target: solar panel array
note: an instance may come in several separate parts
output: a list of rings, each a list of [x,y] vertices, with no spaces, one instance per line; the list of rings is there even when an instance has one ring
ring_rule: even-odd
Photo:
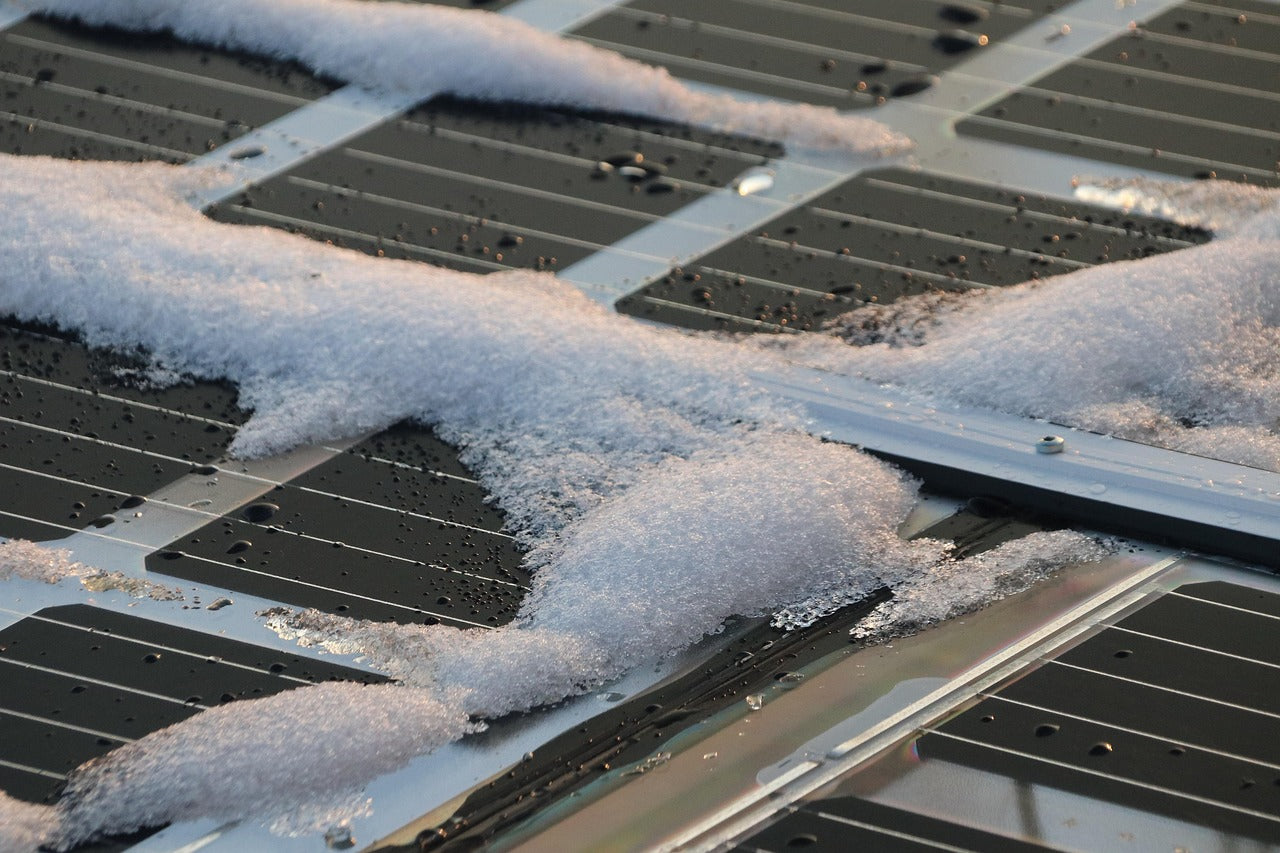
[[[746,169],[784,155],[780,145],[619,116],[507,105],[478,106],[441,97],[291,167],[208,210],[223,222],[272,225],[363,251],[480,272],[512,268],[560,270],[729,184]],[[1200,622],[1261,643],[1280,607],[1229,589],[1183,588],[939,726],[920,741],[923,754],[1089,793],[1102,760],[1117,802],[1148,782],[1173,792],[1132,802],[1158,811],[1186,807],[1187,794],[1212,802],[1195,813],[1207,823],[1274,840],[1270,823],[1236,819],[1279,790],[1255,768],[1278,760],[1240,741],[1195,742],[1210,710],[1231,706],[1246,739],[1269,726],[1272,660],[1250,645],[1175,632]],[[1182,248],[1207,239],[1203,233],[922,170],[883,169],[865,173],[651,283],[618,308],[686,328],[811,330],[845,309],[927,291],[999,286],[1115,260]],[[514,544],[455,451],[418,426],[402,425],[364,441],[147,556],[149,571],[216,589],[363,618],[486,628],[511,620],[529,584]],[[1248,0],[1221,8],[1196,3],[1168,13],[960,123],[962,133],[1185,174],[1276,182],[1280,18],[1269,3]],[[139,380],[144,362],[94,351],[53,330],[0,326],[4,355],[0,416],[0,535],[55,541],[81,529],[108,529],[144,497],[188,474],[211,477],[247,413],[237,409],[234,389],[208,382],[155,391]],[[0,788],[30,799],[49,798],[69,768],[131,739],[215,704],[330,678],[370,678],[367,674],[98,608],[78,605],[41,610],[1,630]],[[940,74],[1050,13],[1051,5],[865,0],[853,11],[837,0],[724,0],[680,3],[636,0],[592,19],[572,36],[667,66],[690,80],[851,110],[926,91]],[[167,35],[137,35],[31,18],[0,32],[0,151],[79,158],[186,162],[337,88],[289,64],[182,45]],[[803,808],[750,842],[766,849],[863,839],[880,849],[941,841],[972,849],[1024,849],[1019,843],[861,800]],[[1249,694],[1220,695],[1202,679],[1225,666]],[[511,0],[451,0],[444,5],[501,10]],[[1139,715],[1172,696],[1169,713],[1149,722]],[[1190,762],[1198,769],[1184,779],[1158,775]]]

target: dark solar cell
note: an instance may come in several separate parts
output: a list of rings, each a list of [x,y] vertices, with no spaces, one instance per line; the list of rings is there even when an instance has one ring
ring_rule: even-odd
[[[1026,196],[1010,190],[921,172],[882,170],[861,174],[811,202],[702,257],[619,302],[620,311],[693,328],[758,329],[810,329],[867,301],[884,304],[921,292],[1013,284],[1112,260],[1134,258],[1175,249],[1208,239],[1206,234],[1152,219],[1126,215],[1079,203]]]
[[[1280,596],[1220,583],[1182,587],[1158,599],[938,726],[917,742],[923,758],[952,761],[1036,784],[1042,784],[1269,841],[1280,841],[1280,816],[1280,775],[1273,769],[1280,760],[1280,707],[1275,698],[1280,687],[1271,642]],[[1226,597],[1244,604],[1249,610],[1210,601]]]
[[[514,617],[529,580],[520,567],[521,553],[501,530],[502,516],[484,503],[485,492],[458,463],[454,454],[426,430],[402,426],[366,441],[353,450],[273,490],[260,501],[212,523],[147,559],[152,571],[359,618],[405,622],[441,622],[463,626],[497,626]]]
[[[385,124],[343,146],[314,158],[210,211],[214,218],[231,222],[274,225],[376,254],[412,258],[476,272],[513,267],[559,269],[673,212],[713,187],[727,184],[745,168],[781,152],[778,146],[612,116],[568,114],[540,108],[468,103],[440,97],[400,119]]]
[[[186,161],[331,91],[337,85],[317,79],[297,65],[187,45],[166,34],[150,35],[30,18],[0,33],[0,151],[91,159]]]
[[[908,95],[929,87],[934,76],[1033,22],[1044,12],[998,5],[950,5],[924,0],[872,0],[855,4],[824,0],[782,4],[771,0],[725,0],[672,3],[668,0],[637,0],[592,20],[572,35],[644,61],[668,66],[677,76],[780,98],[848,108],[872,106],[891,97]]]
[[[854,797],[837,797],[809,803],[766,829],[741,842],[735,851],[762,851],[770,853],[802,849],[820,853],[855,850],[896,851],[936,851],[940,849],[1005,853],[1028,853],[1045,850],[1043,846]]]
[[[1187,176],[1226,178],[1267,185],[1280,185],[1280,114],[1275,95],[1280,86],[1280,17],[1268,3],[1247,7],[1232,3],[1221,9],[1193,2],[1163,14],[1080,59],[1049,74],[959,124],[961,133]]]
[[[192,383],[154,392],[129,381],[142,363],[136,359],[91,349],[68,338],[0,325],[0,475],[7,498],[0,507],[0,535],[39,540],[59,539],[119,509],[125,497],[150,493],[186,474],[192,463],[205,463],[221,457],[244,414],[235,407],[235,392],[216,383]]]
[[[469,9],[480,9],[490,11],[497,11],[518,1],[516,0],[408,0],[408,2],[415,2]]]
[[[379,676],[195,631],[83,605],[49,607],[0,631],[0,786],[12,796],[34,801],[52,799],[66,773],[90,758],[217,704],[273,694],[310,682],[345,679],[369,683],[386,680]]]

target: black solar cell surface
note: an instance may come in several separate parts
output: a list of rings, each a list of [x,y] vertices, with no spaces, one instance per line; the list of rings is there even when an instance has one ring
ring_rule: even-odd
[[[1216,177],[1273,186],[1280,185],[1280,17],[1280,8],[1267,2],[1189,3],[1144,23],[1092,53],[1048,74],[958,125],[961,133],[1185,176]]]
[[[273,490],[262,499],[210,524],[146,560],[151,571],[242,591],[288,603],[365,619],[491,627],[512,619],[527,589],[528,577],[520,567],[521,553],[502,529],[501,515],[484,503],[485,492],[457,461],[455,452],[424,429],[402,426],[369,439],[346,453]]]
[[[618,117],[574,114],[512,105],[474,104],[439,98],[336,149],[308,161],[210,211],[215,219],[231,222],[274,225],[375,254],[418,259],[453,268],[482,272],[514,267],[558,270],[670,213],[781,150],[772,145]]]
[[[1179,249],[1208,239],[1205,233],[1140,216],[1126,215],[1080,203],[1032,196],[993,185],[964,181],[925,172],[890,169],[863,173],[804,206],[772,220],[755,233],[738,238],[618,302],[620,311],[691,328],[734,330],[807,330],[867,302],[887,304],[904,297],[931,291],[956,291],[978,286],[1000,286],[1072,271],[1088,266]]]
[[[54,799],[66,774],[86,760],[218,704],[272,694],[309,683],[332,680],[383,681],[381,676],[86,605],[49,607],[0,631],[0,789],[15,797],[37,802]]]
[[[0,33],[0,151],[89,159],[186,161],[331,91],[337,84],[318,80],[299,66],[186,45],[165,34],[145,35],[31,17]]]
[[[816,853],[842,853],[859,850],[893,853],[935,853],[940,850],[980,853],[1028,853],[1047,850],[1045,846],[928,817],[917,812],[903,810],[856,797],[838,797],[806,805],[734,848],[734,853],[779,853],[801,849]]]
[[[60,539],[120,509],[126,497],[148,494],[186,474],[192,466],[222,457],[244,413],[236,409],[234,391],[217,383],[197,383],[155,391],[124,380],[140,371],[141,361],[88,348],[63,336],[38,333],[0,325],[0,489],[0,535],[38,540]]]
[[[943,760],[1164,815],[1273,843],[1280,842],[1280,679],[1280,655],[1271,641],[1280,615],[1280,596],[1222,582],[1182,585],[932,729],[916,743],[923,760]]]
[[[833,106],[843,109],[874,106],[890,98],[912,95],[932,85],[934,75],[963,61],[994,42],[1030,24],[1048,11],[1048,4],[982,3],[943,3],[932,0],[861,0],[856,3],[828,0],[634,0],[574,30],[573,36],[644,61],[665,66],[680,77],[779,98]]]

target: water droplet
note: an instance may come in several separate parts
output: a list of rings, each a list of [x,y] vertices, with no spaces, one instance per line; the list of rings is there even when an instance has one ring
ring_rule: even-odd
[[[1098,742],[1089,749],[1089,755],[1094,756],[1103,756],[1111,754],[1114,750],[1113,746],[1108,742]]]
[[[805,677],[804,674],[796,672],[781,672],[774,676],[776,682],[787,687],[791,687],[803,681]]]
[[[645,160],[643,154],[637,151],[626,151],[617,153],[606,157],[602,162],[615,168],[625,166],[637,166]]]
[[[264,155],[267,149],[263,146],[259,145],[248,145],[234,149],[227,154],[228,158],[236,161],[255,158]]]
[[[253,523],[262,523],[272,518],[279,509],[279,506],[269,502],[256,502],[245,507],[242,513],[246,520]]]
[[[1097,495],[1101,495],[1107,492],[1107,485],[1100,483],[1093,483],[1088,487],[1088,491],[1092,494]]]
[[[105,528],[116,522],[116,517],[110,514],[106,514],[94,519],[91,523],[91,525],[96,528]]]
[[[131,509],[143,505],[148,500],[144,497],[139,495],[131,495],[123,500],[120,505],[120,509]]]
[[[1055,734],[1060,730],[1060,726],[1056,724],[1042,724],[1037,726],[1034,732],[1035,736],[1039,738],[1049,737]]]
[[[252,541],[245,539],[234,541],[229,547],[226,552],[228,554],[234,554],[244,552],[252,547]]]
[[[965,30],[953,29],[938,32],[932,43],[935,49],[949,55],[959,54],[986,45],[989,39],[986,35],[973,33]]]
[[[158,662],[161,658],[161,653],[149,653],[142,658],[143,662],[150,664]]]
[[[662,194],[674,192],[680,189],[679,183],[666,178],[660,178],[649,183],[646,188],[646,191],[651,194]]]
[[[774,186],[774,173],[769,170],[756,170],[743,175],[736,183],[736,191],[741,196],[747,196],[767,191]]]
[[[611,692],[613,691],[600,694],[600,697],[603,701],[612,703],[617,702],[627,697],[624,694],[619,692]]]
[[[199,465],[201,466],[196,466],[191,469],[194,474],[209,476],[217,473],[219,469],[214,465]]]
[[[765,701],[762,693],[755,693],[747,696],[745,701],[749,709],[753,711],[760,710],[763,706]]]
[[[215,600],[215,601],[208,605],[206,609],[212,611],[216,611],[233,604],[231,599],[223,597]]]
[[[644,167],[636,165],[624,165],[617,168],[617,172],[620,176],[624,177],[633,182],[638,182],[650,176],[648,172]]]
[[[328,828],[323,836],[327,848],[343,850],[353,848],[356,842],[351,826],[346,821]]]
[[[985,7],[957,4],[946,4],[940,8],[938,13],[941,18],[954,23],[966,25],[980,22],[989,18],[989,12]]]
[[[719,754],[717,750],[712,752],[704,753],[702,756],[703,760],[708,760],[716,758]]]
[[[891,97],[905,97],[917,94],[933,86],[939,80],[935,75],[919,74],[908,77],[896,84],[890,91]]]

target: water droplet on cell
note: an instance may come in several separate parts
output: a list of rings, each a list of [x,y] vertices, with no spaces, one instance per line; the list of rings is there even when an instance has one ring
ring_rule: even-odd
[[[131,495],[123,500],[120,505],[120,509],[131,509],[143,505],[148,500],[144,497],[139,495]]]
[[[331,849],[345,850],[355,846],[355,838],[350,823],[343,822],[330,827],[325,831],[324,838],[326,846]]]
[[[1088,487],[1088,491],[1092,494],[1097,495],[1101,495],[1107,492],[1107,486],[1102,483],[1093,483]]]
[[[635,182],[643,180],[649,176],[649,172],[644,168],[638,165],[624,165],[617,168],[617,173],[621,176]]]
[[[1098,742],[1089,749],[1089,754],[1092,756],[1104,756],[1112,753],[1114,750],[1113,746],[1108,742]]]
[[[242,539],[234,542],[229,546],[226,552],[228,554],[233,554],[240,553],[249,549],[253,546],[251,540]]]
[[[279,509],[279,506],[269,502],[257,502],[245,507],[242,514],[249,522],[256,523],[262,523],[272,518]]]
[[[601,162],[615,168],[625,166],[637,166],[644,161],[644,157],[642,153],[635,151],[618,152],[607,157]]]
[[[192,468],[192,473],[209,476],[217,473],[219,469],[214,465],[200,465]]]
[[[747,196],[767,191],[774,186],[774,172],[770,170],[756,170],[743,175],[736,183],[736,191],[741,196]]]
[[[116,522],[116,517],[110,514],[106,514],[94,519],[91,523],[91,525],[96,528],[105,528]]]
[[[787,687],[792,687],[804,680],[805,676],[801,673],[788,671],[779,673],[774,676],[776,682]]]
[[[600,697],[603,701],[613,703],[621,700],[625,698],[625,694],[613,691],[600,694]]]
[[[953,55],[962,53],[986,45],[989,39],[986,35],[973,33],[965,30],[956,29],[941,31],[934,37],[933,44],[934,48],[946,54]]]
[[[938,13],[941,18],[950,22],[964,25],[976,23],[985,20],[989,17],[989,12],[985,7],[956,4],[946,4],[940,8]]]
[[[763,694],[759,693],[755,693],[747,696],[745,701],[749,709],[752,711],[760,710],[763,706],[765,702]]]
[[[890,95],[894,97],[905,97],[917,94],[926,90],[934,85],[938,79],[935,75],[919,74],[908,77],[896,84],[890,91]]]
[[[646,191],[651,194],[664,194],[673,192],[679,189],[681,185],[677,182],[666,178],[659,178],[647,184]]]
[[[1060,730],[1060,726],[1056,724],[1042,724],[1037,726],[1034,732],[1035,736],[1039,738],[1049,737],[1055,734]]]
[[[142,658],[143,662],[149,664],[158,662],[161,658],[161,653],[149,653]]]
[[[216,611],[233,604],[231,599],[223,597],[224,598],[219,598],[207,606],[206,610]]]

